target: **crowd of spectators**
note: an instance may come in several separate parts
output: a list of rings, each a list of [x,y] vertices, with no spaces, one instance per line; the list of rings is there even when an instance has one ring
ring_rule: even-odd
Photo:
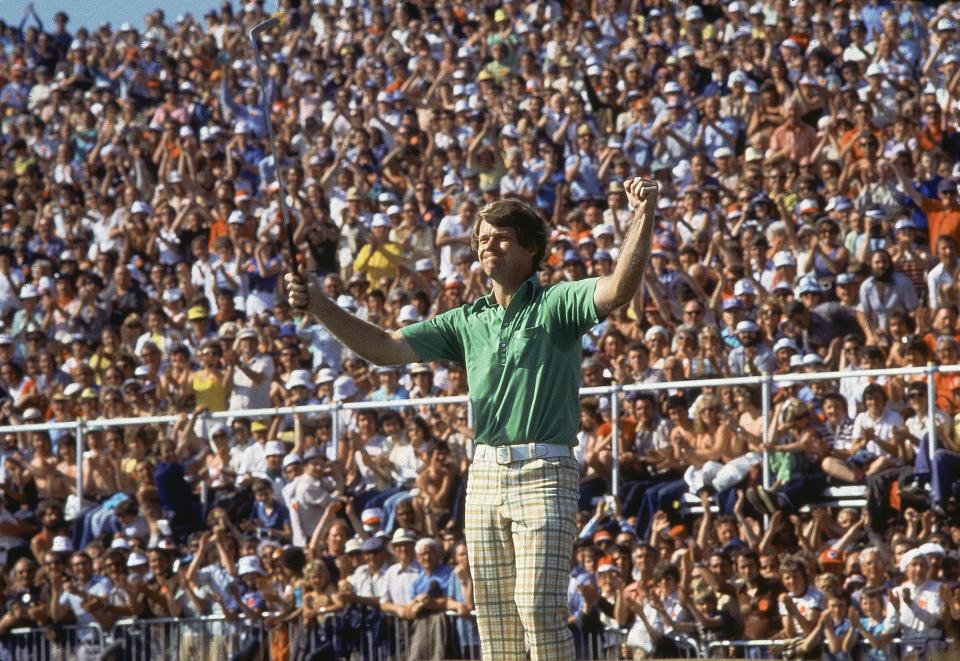
[[[350,632],[367,631],[389,648],[397,619],[414,623],[405,645],[416,658],[477,654],[469,564],[462,538],[462,502],[474,446],[467,405],[390,407],[331,415],[287,414],[213,424],[207,412],[469,394],[464,369],[453,363],[377,369],[344,348],[321,325],[286,306],[281,276],[295,265],[317,275],[338,305],[388,329],[415,323],[489,293],[470,246],[476,210],[489,201],[514,196],[539,209],[551,232],[543,283],[608,275],[632,218],[622,184],[630,176],[652,177],[662,185],[648,277],[634,300],[584,336],[583,385],[650,383],[712,377],[955,364],[959,356],[960,34],[955,3],[791,0],[744,2],[413,2],[285,0],[283,26],[262,36],[269,80],[258,80],[246,31],[270,15],[263,2],[225,3],[198,18],[152,12],[144,25],[73,26],[63,11],[47,26],[28,4],[21,24],[0,24],[0,381],[4,424],[174,414],[178,422],[86,430],[81,455],[71,431],[0,433],[0,559],[6,566],[0,633],[28,625],[111,624],[123,617],[222,615],[304,623],[302,639],[276,642],[293,650],[350,644]],[[776,383],[767,437],[757,389],[740,386],[627,394],[619,404],[621,494],[613,499],[611,398],[584,397],[580,408],[581,532],[571,570],[569,623],[581,636],[634,658],[677,654],[678,640],[781,639],[787,654],[847,660],[862,644],[876,661],[905,653],[948,659],[959,613],[957,494],[960,376],[938,373],[932,394],[923,375]],[[807,507],[827,485],[868,485],[867,508]],[[284,182],[293,227],[281,222],[277,172]],[[682,505],[692,492],[706,512],[691,518]],[[276,132],[279,164],[266,145],[267,121]],[[774,481],[762,485],[764,455]]]

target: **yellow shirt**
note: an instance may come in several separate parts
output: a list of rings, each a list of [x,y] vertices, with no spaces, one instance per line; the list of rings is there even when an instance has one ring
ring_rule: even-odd
[[[354,272],[364,272],[371,286],[376,286],[383,277],[394,278],[398,275],[398,267],[405,262],[402,253],[402,247],[398,244],[391,242],[386,242],[374,251],[369,244],[362,246],[355,260],[353,267]]]
[[[195,395],[197,407],[206,407],[212,412],[223,411],[227,409],[227,405],[226,386],[215,377],[206,375],[203,371],[197,371],[192,380],[192,388]]]

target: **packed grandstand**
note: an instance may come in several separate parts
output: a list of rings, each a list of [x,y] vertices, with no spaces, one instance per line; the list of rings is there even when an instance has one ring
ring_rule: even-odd
[[[551,228],[543,284],[608,275],[632,216],[622,183],[637,175],[662,184],[648,276],[634,299],[584,336],[577,458],[581,464],[579,537],[570,570],[569,619],[582,658],[731,657],[956,659],[959,587],[960,383],[960,330],[960,39],[957,3],[779,0],[745,3],[596,0],[592,2],[287,0],[281,25],[260,37],[267,79],[258,78],[247,31],[277,9],[254,1],[174,18],[157,9],[140,25],[77,26],[62,11],[47,25],[28,4],[20,24],[0,24],[0,387],[0,562],[0,645],[4,658],[220,658],[232,653],[286,658],[415,659],[480,658],[469,563],[463,539],[463,500],[474,446],[467,374],[456,362],[377,368],[345,349],[320,323],[287,305],[282,276],[295,266],[314,273],[340,306],[390,330],[431,317],[490,293],[470,245],[476,211],[490,201],[514,196],[536,207]],[[278,172],[293,222],[283,223]],[[266,141],[268,122],[276,134],[277,162]]]

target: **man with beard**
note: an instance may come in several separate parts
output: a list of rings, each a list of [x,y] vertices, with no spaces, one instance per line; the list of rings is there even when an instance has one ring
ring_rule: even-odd
[[[762,342],[758,326],[753,321],[745,320],[738,323],[735,330],[740,346],[733,349],[728,358],[728,363],[731,375],[737,376],[744,375],[758,375],[765,372],[772,373],[775,366],[775,357],[771,349]]]
[[[892,260],[887,250],[877,250],[870,257],[871,276],[864,281],[860,288],[859,303],[857,310],[857,319],[866,337],[866,344],[877,344],[875,331],[886,327],[889,316],[896,310],[902,310],[909,314],[913,313],[919,303],[915,289],[907,276],[894,271]]]

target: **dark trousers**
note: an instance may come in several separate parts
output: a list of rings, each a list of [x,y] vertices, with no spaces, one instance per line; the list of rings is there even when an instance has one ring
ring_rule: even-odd
[[[665,511],[669,516],[678,510],[683,497],[689,488],[683,479],[656,484],[646,490],[641,501],[638,513],[636,531],[641,535],[641,539],[649,539],[653,519],[658,511]]]

